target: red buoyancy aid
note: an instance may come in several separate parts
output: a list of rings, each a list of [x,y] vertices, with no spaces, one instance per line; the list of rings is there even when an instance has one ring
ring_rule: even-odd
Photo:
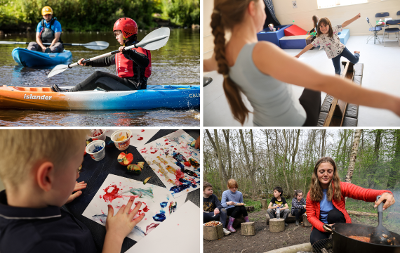
[[[135,76],[134,75],[133,70],[133,61],[132,61],[128,59],[120,52],[115,55],[115,62],[117,75],[122,78],[126,78]],[[145,70],[144,76],[147,78],[150,77],[151,73],[151,52],[145,49],[138,47],[140,48],[134,48],[131,50],[135,50],[139,53],[146,54],[149,60],[149,63]]]

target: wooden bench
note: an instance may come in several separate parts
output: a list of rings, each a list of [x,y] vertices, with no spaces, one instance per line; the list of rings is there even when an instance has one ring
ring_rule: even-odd
[[[327,94],[322,105],[317,126],[358,126],[358,105],[348,103],[338,99],[328,94]],[[358,63],[354,65],[349,62],[342,62],[342,66],[341,77],[346,78],[352,81],[356,84],[360,85],[362,84],[363,68],[363,63]]]

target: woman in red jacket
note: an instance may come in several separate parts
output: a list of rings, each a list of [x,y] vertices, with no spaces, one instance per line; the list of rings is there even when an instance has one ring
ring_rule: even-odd
[[[337,170],[336,165],[333,159],[329,157],[324,157],[319,159],[315,165],[309,192],[307,193],[306,208],[307,218],[312,225],[312,231],[310,237],[310,241],[312,245],[317,241],[324,239],[329,238],[330,234],[329,229],[329,225],[336,223],[351,223],[351,219],[345,208],[345,197],[362,200],[369,202],[374,202],[379,194],[383,196],[375,203],[375,207],[383,201],[384,202],[383,211],[394,203],[395,201],[392,193],[387,190],[375,190],[363,188],[350,183],[341,182]]]

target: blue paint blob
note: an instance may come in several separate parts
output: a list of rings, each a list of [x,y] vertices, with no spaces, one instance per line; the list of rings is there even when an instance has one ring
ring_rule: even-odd
[[[165,213],[166,212],[162,211],[161,212],[157,214],[154,216],[153,217],[154,221],[158,221],[161,222],[165,220],[166,218]]]
[[[167,206],[168,202],[161,202],[160,204],[161,208],[165,208]]]
[[[182,170],[186,169],[184,167],[184,165],[183,165],[178,161],[174,163],[179,166],[181,169]]]
[[[92,152],[93,153],[95,153],[100,151],[104,148],[102,146],[98,146],[96,145],[93,147],[95,147]]]

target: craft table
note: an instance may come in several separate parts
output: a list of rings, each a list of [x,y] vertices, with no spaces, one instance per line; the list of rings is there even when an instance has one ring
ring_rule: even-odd
[[[62,207],[73,214],[76,218],[82,222],[89,228],[92,233],[94,240],[99,252],[101,252],[103,245],[106,232],[105,226],[103,226],[81,215],[82,214],[103,183],[109,173],[141,181],[151,176],[149,183],[163,187],[165,186],[153,170],[149,166],[146,162],[143,168],[142,173],[138,176],[127,173],[126,167],[117,163],[117,157],[122,151],[118,150],[114,145],[111,147],[106,147],[106,156],[100,161],[94,161],[89,155],[85,155],[80,176],[77,180],[79,182],[84,180],[87,184],[87,188],[81,191],[83,194],[70,203]],[[198,189],[187,194],[185,202],[189,200],[200,207],[200,185]],[[139,152],[135,147],[129,145],[129,148],[125,151],[133,154],[134,158],[132,163],[136,163],[140,161],[145,161]],[[175,131],[174,129],[164,129],[158,131],[147,143],[151,142]],[[123,243],[121,252],[125,252],[137,242],[129,238],[125,238]],[[199,138],[200,131],[196,129],[183,130],[195,139]]]

